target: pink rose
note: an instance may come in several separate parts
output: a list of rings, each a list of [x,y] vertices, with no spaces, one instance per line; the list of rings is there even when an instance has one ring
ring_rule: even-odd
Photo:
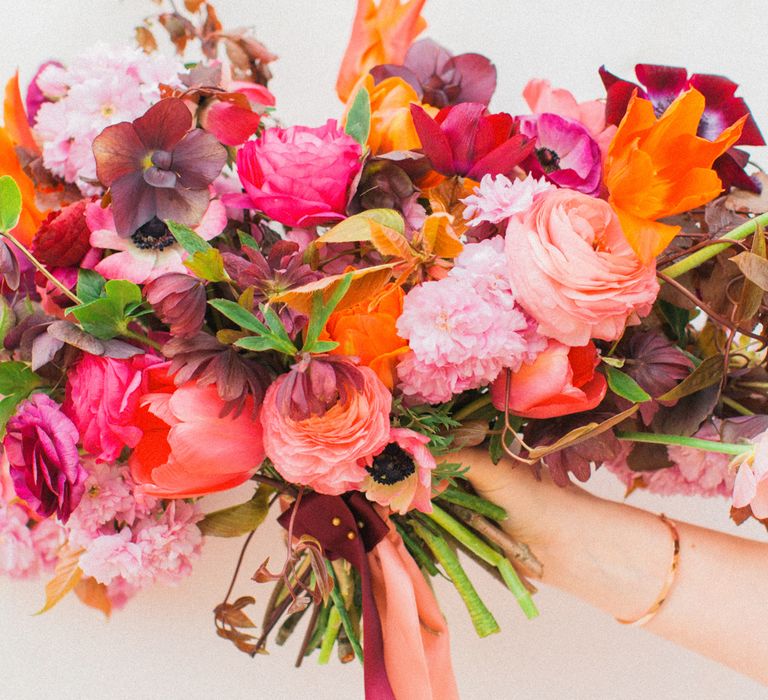
[[[538,323],[539,332],[569,346],[585,346],[591,338],[614,340],[621,336],[627,323],[649,313],[658,291],[654,264],[643,265],[632,250],[610,205],[604,201],[568,189],[556,189],[541,196],[530,209],[510,218],[506,234],[506,255],[512,289],[518,302]]]
[[[390,422],[391,394],[372,369],[364,366],[356,366],[344,358],[330,357],[299,363],[289,373],[281,375],[269,388],[264,399],[261,415],[264,432],[265,453],[283,477],[291,482],[309,486],[317,492],[334,495],[359,487],[368,474],[364,461],[381,451],[390,441]]]
[[[287,226],[306,227],[344,219],[350,186],[361,169],[361,146],[339,128],[334,120],[329,120],[324,126],[315,128],[301,126],[268,129],[256,140],[247,142],[238,152],[237,161],[238,174],[247,196],[231,197],[225,200],[229,204],[236,202],[241,206],[260,210],[273,219]]]
[[[159,362],[158,358],[142,354],[125,360],[85,354],[73,369],[69,372],[63,411],[74,423],[80,433],[84,449],[100,461],[110,462],[117,459],[124,447],[134,448],[142,436],[142,431],[133,423],[140,396],[147,391],[144,369]]]

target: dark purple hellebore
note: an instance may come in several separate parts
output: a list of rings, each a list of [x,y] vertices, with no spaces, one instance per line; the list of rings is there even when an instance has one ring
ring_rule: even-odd
[[[414,43],[407,52],[402,66],[391,64],[385,64],[374,67],[370,72],[376,83],[390,77],[400,77],[410,84],[418,93],[421,101],[439,108],[464,102],[474,102],[488,105],[495,90],[497,78],[496,68],[489,59],[479,54],[469,53],[454,56],[446,49],[430,39],[423,39]]]
[[[209,186],[220,173],[227,158],[227,151],[212,135],[198,128],[192,129],[193,121],[190,111],[180,98],[166,98],[154,105],[141,117],[132,122],[122,122],[107,128],[92,142],[99,180],[111,190],[112,209],[118,234],[126,238],[155,217],[191,226],[199,223],[210,202]]]
[[[689,77],[685,68],[648,64],[639,64],[634,67],[637,79],[643,87],[618,77],[607,71],[604,66],[600,68],[600,75],[607,92],[606,113],[606,123],[618,125],[625,113],[630,99],[636,90],[639,96],[652,102],[656,115],[660,116],[681,93],[693,87],[705,97],[705,108],[696,134],[706,139],[712,140],[743,116],[748,116],[736,145],[765,146],[765,141],[745,101],[734,95],[739,85],[723,76],[708,74],[693,74]],[[714,166],[726,192],[733,186],[755,192],[761,190],[758,184],[743,171],[748,161],[748,154],[740,149],[732,148],[715,161]]]
[[[15,414],[8,422],[3,444],[10,466],[10,473],[16,493],[22,499],[41,517],[49,517],[55,513],[62,522],[66,522],[83,497],[87,473],[80,460],[77,445],[79,434],[74,424],[60,409],[59,405],[43,393],[36,393],[19,405]]]
[[[484,104],[477,103],[463,103],[441,110],[433,119],[420,106],[412,104],[411,109],[414,125],[422,145],[423,152],[430,160],[434,170],[446,176],[461,175],[479,181],[483,175],[511,174],[515,167],[532,153],[534,142],[516,131],[514,118],[507,113],[489,114]]]

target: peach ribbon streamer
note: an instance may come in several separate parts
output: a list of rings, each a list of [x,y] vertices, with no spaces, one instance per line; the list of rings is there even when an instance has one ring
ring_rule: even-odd
[[[400,535],[390,526],[389,533],[368,555],[373,591],[382,625],[385,664],[390,683],[397,700],[458,700],[459,697],[450,656],[448,628],[432,591],[416,563],[406,549]]]

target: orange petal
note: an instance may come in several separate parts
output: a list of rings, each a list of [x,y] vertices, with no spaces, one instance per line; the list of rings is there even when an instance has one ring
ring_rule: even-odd
[[[29,124],[19,87],[18,70],[15,75],[6,83],[4,105],[4,125],[12,141],[17,145],[39,155],[40,150],[36,142]]]

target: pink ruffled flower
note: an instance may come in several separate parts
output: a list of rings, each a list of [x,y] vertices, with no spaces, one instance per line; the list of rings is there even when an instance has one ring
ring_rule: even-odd
[[[546,341],[536,333],[535,325],[516,303],[510,287],[503,255],[503,238],[497,237],[477,243],[466,245],[455,266],[444,280],[428,282],[412,289],[405,297],[403,312],[397,323],[398,334],[409,341],[411,352],[403,358],[398,366],[400,388],[404,394],[432,403],[446,402],[456,393],[490,384],[506,366],[515,370],[546,347]]]
[[[733,467],[737,470],[733,491],[733,507],[740,508],[750,506],[755,517],[762,519],[768,518],[768,430],[753,440],[754,449],[743,456],[733,460]]]
[[[80,432],[83,448],[99,460],[108,462],[117,459],[124,447],[134,448],[143,434],[133,421],[140,397],[146,390],[147,384],[143,370],[161,361],[157,357],[143,354],[124,359],[96,356],[85,353],[73,369],[69,371],[63,411],[75,424]]]
[[[94,578],[98,583],[109,584],[115,578],[120,577],[129,581],[140,577],[142,573],[142,554],[140,546],[132,541],[132,533],[130,527],[125,527],[118,532],[110,535],[100,535],[90,542],[85,550],[80,556],[79,565],[84,575]]]
[[[493,224],[499,224],[514,215],[528,210],[540,195],[555,187],[543,178],[537,179],[530,175],[522,180],[511,180],[503,175],[485,175],[475,189],[473,194],[461,200],[465,205],[464,218],[474,226],[484,221]]]
[[[267,129],[258,139],[248,142],[238,151],[237,170],[246,194],[225,199],[227,204],[260,210],[274,220],[291,227],[308,227],[340,220],[344,218],[350,188],[361,169],[361,147],[354,139],[343,132],[334,120],[329,120],[324,126],[315,128],[300,126]]]
[[[0,501],[0,573],[13,578],[24,579],[36,577],[42,573],[52,571],[56,560],[56,552],[63,542],[63,531],[60,525],[52,519],[43,520],[29,527],[29,512],[19,503],[11,504]]]
[[[611,341],[621,337],[626,325],[649,313],[659,290],[654,264],[643,265],[630,246],[610,205],[604,201],[571,190],[559,189],[545,193],[528,211],[511,217],[506,231],[506,252],[507,268],[513,292],[520,305],[539,323],[539,332],[569,346],[585,346],[593,337]]]
[[[99,202],[88,204],[86,211],[86,221],[91,232],[90,241],[92,247],[118,251],[107,256],[95,266],[95,270],[108,279],[123,279],[139,284],[147,283],[167,273],[191,274],[183,263],[188,254],[177,242],[164,223],[158,219],[154,219],[127,238],[118,235],[111,209],[101,207]],[[205,240],[211,240],[223,231],[227,223],[226,209],[220,200],[212,200],[200,223],[194,230]]]
[[[278,378],[267,390],[261,413],[264,430],[264,446],[267,455],[284,478],[293,483],[306,485],[321,493],[336,495],[359,487],[368,474],[360,462],[380,451],[389,442],[391,394],[375,373],[369,367],[353,365],[345,358],[328,357],[303,362]]]
[[[390,442],[377,454],[365,460],[368,475],[360,487],[368,499],[403,515],[413,508],[427,513],[432,512],[431,495],[432,473],[436,466],[435,459],[427,447],[430,439],[426,436],[408,429],[392,428],[390,434]]]

